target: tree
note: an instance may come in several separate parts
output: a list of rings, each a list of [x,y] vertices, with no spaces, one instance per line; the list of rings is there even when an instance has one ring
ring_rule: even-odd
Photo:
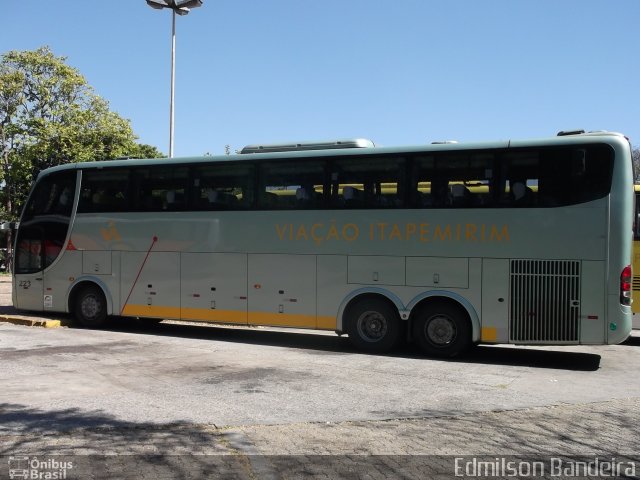
[[[161,158],[166,156],[154,146],[149,145],[145,144],[137,144],[136,148],[132,149],[129,155],[132,158],[148,159],[151,158]]]
[[[33,51],[10,51],[0,56],[0,219],[16,221],[32,181],[39,172],[46,168],[67,163],[126,157],[158,157],[163,156],[155,147],[137,144],[130,122],[109,109],[108,102],[97,95],[77,69],[67,65],[65,57],[56,57],[47,46]]]
[[[636,182],[640,180],[640,148],[633,148],[632,151],[632,158],[634,167],[634,171],[636,176],[635,180]]]

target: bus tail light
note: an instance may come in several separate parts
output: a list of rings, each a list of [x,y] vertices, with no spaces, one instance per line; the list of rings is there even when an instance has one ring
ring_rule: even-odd
[[[631,290],[632,280],[632,270],[630,264],[622,270],[620,277],[620,303],[627,306],[631,305],[631,300],[632,294]]]

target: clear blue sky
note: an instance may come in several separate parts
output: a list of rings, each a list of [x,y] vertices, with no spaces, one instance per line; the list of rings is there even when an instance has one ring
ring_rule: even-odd
[[[176,107],[175,156],[221,154],[228,143],[233,150],[252,143],[363,137],[385,146],[428,143],[433,140],[455,139],[465,141],[551,136],[561,129],[613,130],[627,134],[635,145],[640,145],[640,51],[640,0],[433,0],[261,0],[204,0],[204,6],[177,20]],[[112,109],[130,120],[139,140],[168,153],[171,13],[149,9],[144,0],[39,0],[3,1],[0,51],[34,49],[46,44],[84,75],[99,95],[108,100]]]

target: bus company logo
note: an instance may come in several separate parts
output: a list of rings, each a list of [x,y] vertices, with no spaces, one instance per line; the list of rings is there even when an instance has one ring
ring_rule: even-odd
[[[354,223],[339,224],[334,221],[327,223],[300,224],[288,223],[275,225],[276,234],[280,241],[312,241],[319,245],[332,241],[341,241],[352,242],[362,239],[370,242],[401,241],[426,243],[447,242],[475,242],[479,243],[496,242],[510,242],[509,225],[467,223],[447,224],[421,222],[417,223],[393,223],[373,222],[366,225],[361,225]]]
[[[69,461],[63,461],[53,458],[40,459],[36,457],[31,458],[27,456],[11,456],[8,461],[10,479],[57,480],[68,479],[68,471],[74,468],[73,462]]]
[[[103,239],[107,242],[114,241],[120,241],[122,240],[120,235],[114,222],[109,222],[107,228],[100,228],[101,235]]]

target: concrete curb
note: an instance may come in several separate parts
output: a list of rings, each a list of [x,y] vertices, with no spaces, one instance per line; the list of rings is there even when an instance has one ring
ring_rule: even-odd
[[[63,321],[59,320],[41,319],[27,318],[23,318],[8,316],[0,316],[0,322],[10,323],[12,324],[30,326],[48,328],[57,328],[65,325],[64,324]]]

